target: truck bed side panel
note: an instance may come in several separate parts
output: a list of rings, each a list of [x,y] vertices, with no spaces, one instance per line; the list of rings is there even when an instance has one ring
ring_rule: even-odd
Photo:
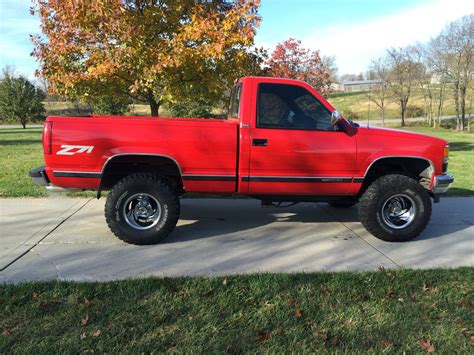
[[[61,187],[76,188],[98,189],[103,168],[108,159],[118,155],[129,154],[137,154],[158,155],[168,157],[176,161],[182,173],[184,186],[187,192],[234,192],[236,175],[237,123],[216,120],[194,119],[151,119],[106,117],[70,118],[48,118],[53,122],[52,155],[45,155],[47,174],[53,184]]]

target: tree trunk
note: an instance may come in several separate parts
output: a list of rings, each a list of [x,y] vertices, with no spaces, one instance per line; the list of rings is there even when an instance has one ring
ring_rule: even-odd
[[[21,124],[24,130],[25,128],[26,130],[26,123],[27,123],[26,119],[22,119],[24,118],[20,119]]]
[[[405,118],[406,106],[403,100],[402,99],[400,103],[401,105],[401,125],[402,127],[405,126]]]
[[[461,100],[460,104],[461,112],[461,131],[464,131],[465,127],[465,116],[466,112],[465,107],[465,99],[466,89],[465,87],[461,87],[460,94],[461,92]]]
[[[151,112],[151,116],[156,117],[158,117],[159,113],[159,109],[160,105],[157,101],[150,97],[149,102]]]

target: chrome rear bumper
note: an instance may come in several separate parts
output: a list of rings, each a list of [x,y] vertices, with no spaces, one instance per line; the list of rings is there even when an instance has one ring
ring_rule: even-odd
[[[433,190],[432,189],[433,194],[441,194],[446,192],[451,186],[454,180],[454,179],[453,175],[447,173],[443,175],[437,175],[434,177],[434,181]]]

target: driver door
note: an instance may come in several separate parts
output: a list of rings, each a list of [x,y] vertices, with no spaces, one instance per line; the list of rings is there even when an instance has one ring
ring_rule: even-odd
[[[351,184],[356,160],[356,145],[355,136],[351,136],[331,125],[331,112],[306,88],[302,86],[276,83],[259,83],[257,93],[257,108],[255,125],[251,128],[249,174],[247,178],[250,194],[295,195],[336,195],[348,193]]]

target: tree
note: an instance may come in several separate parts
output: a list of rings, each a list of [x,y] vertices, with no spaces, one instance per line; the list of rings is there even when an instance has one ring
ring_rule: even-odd
[[[26,124],[28,120],[42,117],[44,113],[44,108],[42,101],[45,97],[44,93],[38,88],[33,85],[28,79],[23,76],[17,76],[6,68],[0,80],[0,117],[18,121],[22,124],[23,128],[26,128]]]
[[[414,85],[415,77],[420,73],[420,66],[411,59],[409,48],[392,48],[387,50],[386,56],[382,59],[385,67],[389,68],[388,74],[386,78],[389,86],[393,93],[396,100],[400,107],[401,122],[401,126],[405,126],[405,118],[409,100]]]
[[[389,72],[389,68],[387,68],[381,60],[374,60],[371,65],[369,71],[367,75],[372,80],[378,80],[379,82],[372,88],[367,92],[368,99],[376,104],[379,110],[382,121],[382,125],[385,126],[385,113],[387,101],[392,94],[389,89],[387,82]]]
[[[291,38],[281,43],[279,43],[266,62],[269,72],[272,76],[295,79],[305,81],[311,85],[320,93],[325,97],[331,92],[332,76],[334,72],[334,63],[323,61],[318,50],[313,51],[302,47],[301,41]]]
[[[425,110],[429,126],[436,126],[436,121],[434,120],[433,113],[434,110],[433,105],[436,89],[432,82],[433,75],[436,73],[436,67],[433,60],[431,51],[430,51],[428,46],[418,43],[413,46],[409,47],[413,59],[419,66],[419,70],[414,73],[415,74],[414,81],[416,86],[421,90],[425,104]]]
[[[465,126],[466,106],[466,96],[467,90],[473,80],[474,72],[474,62],[473,58],[474,48],[474,15],[472,14],[451,23],[442,31],[437,40],[443,51],[444,59],[446,63],[445,69],[447,77],[452,81],[454,88],[454,96],[458,130],[464,130]]]
[[[247,74],[256,68],[256,57],[250,49],[260,19],[258,15],[259,0],[239,0],[231,2],[220,0],[207,1],[185,0],[107,0],[90,2],[70,0],[36,0],[31,12],[40,14],[42,34],[31,37],[35,46],[33,54],[40,61],[41,69],[37,74],[45,77],[54,92],[70,97],[78,97],[85,100],[102,95],[126,96],[149,103],[152,116],[157,116],[160,105],[166,101],[196,97],[204,98],[214,101],[220,99],[222,91],[243,74]]]

